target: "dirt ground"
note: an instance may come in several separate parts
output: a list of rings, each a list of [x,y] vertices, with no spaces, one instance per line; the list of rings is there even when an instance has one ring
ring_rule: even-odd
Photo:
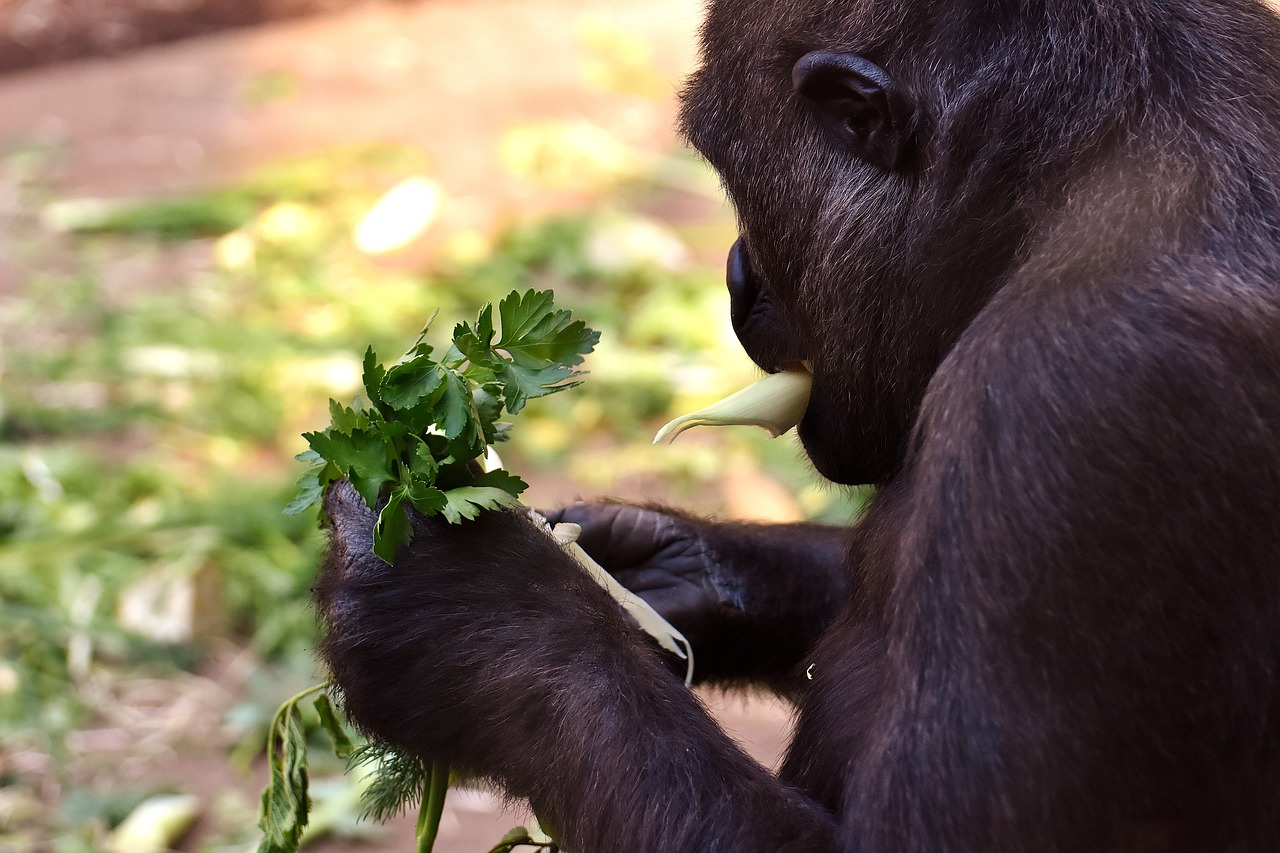
[[[412,5],[364,5],[341,14],[273,24],[138,50],[125,56],[84,60],[0,76],[0,140],[22,138],[67,144],[68,154],[58,178],[64,191],[88,195],[148,194],[214,183],[280,157],[343,143],[393,141],[418,145],[433,157],[437,173],[454,196],[475,198],[476,206],[507,210],[541,201],[542,191],[503,180],[495,143],[503,128],[531,120],[582,117],[631,139],[664,149],[673,142],[674,99],[627,98],[592,87],[584,75],[583,27],[606,26],[638,37],[652,47],[652,63],[675,87],[694,62],[693,32],[701,12],[699,0],[434,0]],[[265,101],[247,95],[265,75],[289,75],[289,96]]]
[[[9,0],[0,6],[0,72],[97,55],[117,55],[145,45],[242,26],[299,16],[322,10],[334,11],[348,4],[338,0],[157,0]]]
[[[634,143],[662,151],[673,145],[674,97],[628,97],[601,91],[584,74],[584,30],[614,28],[650,46],[652,64],[672,94],[694,61],[694,35],[701,13],[701,0],[434,0],[424,3],[359,5],[342,12],[240,29],[106,57],[60,63],[0,76],[0,148],[33,142],[55,145],[63,152],[54,177],[58,192],[69,196],[108,197],[151,196],[221,183],[281,158],[347,143],[395,140],[427,151],[450,204],[440,214],[455,225],[485,227],[515,216],[528,216],[581,201],[505,178],[498,157],[499,134],[514,123],[583,117]],[[191,698],[169,708],[168,726],[187,726],[187,735],[153,739],[149,752],[90,731],[76,747],[131,766],[131,773],[180,784],[211,802],[228,785],[256,794],[262,779],[241,777],[227,765],[209,711],[228,706],[245,675],[231,650],[228,663],[187,686]],[[455,792],[447,805],[438,852],[463,853],[487,850],[516,820],[494,796]],[[708,695],[703,697],[733,735],[766,764],[776,764],[788,724],[788,710],[771,700]],[[287,98],[250,97],[263,80],[291,80]],[[401,821],[380,849],[411,849],[411,826]],[[354,847],[331,839],[313,848],[332,853]],[[0,279],[20,273],[6,264],[0,235]]]

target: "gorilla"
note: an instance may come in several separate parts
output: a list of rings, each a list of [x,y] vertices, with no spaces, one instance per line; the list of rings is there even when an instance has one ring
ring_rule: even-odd
[[[713,722],[658,649],[558,546],[520,515],[495,513],[457,527],[418,518],[414,540],[391,568],[370,554],[371,513],[349,487],[329,491],[330,547],[315,594],[327,635],[322,650],[354,722],[382,740],[479,775],[532,802],[570,851],[872,853],[1150,851],[1274,851],[1280,848],[1280,20],[1255,0],[711,0],[701,38],[702,63],[683,91],[682,132],[719,173],[741,223],[728,274],[734,325],[746,352],[766,371],[801,361],[813,372],[812,398],[798,435],[816,471],[836,483],[877,485],[871,508],[852,528],[714,522],[660,507],[594,502],[551,514],[583,525],[585,549],[672,620],[694,644],[703,682],[765,685],[796,702],[797,732],[777,776],[748,758]]]

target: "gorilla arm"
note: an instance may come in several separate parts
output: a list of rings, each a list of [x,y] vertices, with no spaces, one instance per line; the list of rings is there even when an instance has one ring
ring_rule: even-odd
[[[460,526],[416,518],[414,539],[391,567],[370,552],[373,514],[344,483],[329,491],[325,510],[332,523],[330,547],[316,591],[317,604],[328,631],[321,651],[342,691],[348,716],[366,732],[413,753],[491,778],[512,794],[528,798],[568,848],[580,850],[771,850],[816,853],[835,849],[832,817],[750,759],[712,722],[695,698],[654,654],[651,641],[621,615],[615,604],[556,543],[518,514],[490,513]]]

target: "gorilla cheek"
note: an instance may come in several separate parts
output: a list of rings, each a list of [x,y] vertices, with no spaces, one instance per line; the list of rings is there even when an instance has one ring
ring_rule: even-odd
[[[850,461],[841,449],[842,444],[835,432],[833,418],[838,416],[834,408],[820,393],[816,385],[804,417],[797,427],[797,435],[810,461],[819,474],[833,482],[852,485],[857,483],[849,479]]]

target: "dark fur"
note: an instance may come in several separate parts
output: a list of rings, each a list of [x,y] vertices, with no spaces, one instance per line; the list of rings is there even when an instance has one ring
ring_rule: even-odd
[[[488,775],[549,814],[569,849],[640,851],[1273,851],[1280,848],[1280,149],[1280,28],[1269,10],[1244,0],[949,2],[713,0],[704,34],[704,66],[687,87],[685,132],[720,173],[739,214],[751,271],[776,317],[751,327],[788,330],[791,341],[743,339],[748,352],[807,358],[815,374],[814,398],[799,433],[817,469],[836,481],[880,484],[871,512],[843,541],[814,528],[738,528],[648,511],[592,506],[573,509],[599,559],[683,624],[708,651],[702,672],[708,680],[758,679],[796,694],[801,716],[780,782],[730,744],[597,589],[527,524],[501,516],[447,531],[427,524],[393,572],[368,555],[368,514],[345,492],[330,497],[337,533],[318,595],[330,631],[325,650],[356,720],[382,737]],[[889,172],[837,143],[790,80],[797,59],[814,50],[853,52],[883,68],[916,107],[907,159]],[[852,592],[838,617],[832,595]]]

